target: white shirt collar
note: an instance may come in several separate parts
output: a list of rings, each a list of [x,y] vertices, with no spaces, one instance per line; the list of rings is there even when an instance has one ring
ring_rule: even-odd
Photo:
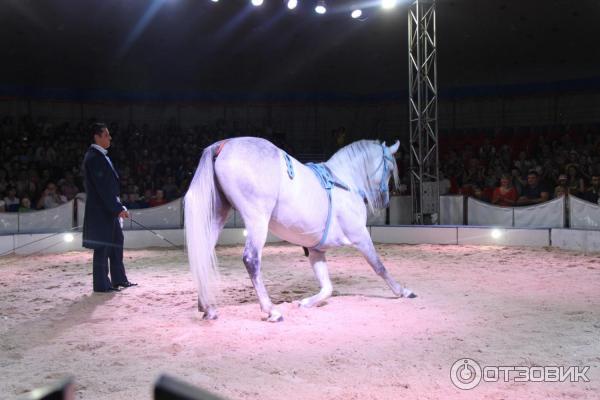
[[[92,147],[98,150],[104,155],[106,156],[108,152],[107,150],[100,146],[94,143],[95,144],[91,144],[91,148]]]

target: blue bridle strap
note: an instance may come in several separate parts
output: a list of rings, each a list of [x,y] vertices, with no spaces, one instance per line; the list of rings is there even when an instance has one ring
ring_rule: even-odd
[[[394,160],[386,145],[382,142],[383,158],[382,156],[383,172],[382,177],[380,183],[380,192],[383,193],[387,192],[389,190],[388,185],[388,183],[386,177],[388,173],[388,167],[386,161],[394,162]]]
[[[386,146],[382,142],[382,153],[383,153],[381,162],[374,171],[373,175],[377,174],[380,168],[382,168],[382,174],[379,189],[379,193],[385,193],[389,191],[388,185],[388,181],[386,178],[389,171],[389,167],[388,166],[387,161],[394,163],[394,159]],[[366,194],[362,190],[358,193],[364,198],[366,198]],[[376,190],[371,190],[371,192],[376,192]]]
[[[330,227],[332,214],[332,190],[334,186],[350,191],[349,187],[342,183],[335,180],[329,169],[324,163],[314,164],[316,163],[308,163],[305,165],[311,169],[319,180],[322,187],[326,190],[328,197],[328,213],[325,228],[321,239],[318,244],[312,247],[314,249],[319,250],[326,241]]]

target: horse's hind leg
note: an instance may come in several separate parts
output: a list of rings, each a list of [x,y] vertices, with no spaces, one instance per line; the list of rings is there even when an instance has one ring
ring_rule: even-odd
[[[393,279],[381,261],[376,251],[372,241],[368,233],[365,228],[364,233],[359,241],[353,245],[361,252],[376,274],[383,278],[396,296],[412,298],[417,297],[409,288],[404,288]]]
[[[243,256],[243,260],[258,297],[261,309],[264,313],[268,314],[267,320],[271,322],[278,322],[283,320],[282,314],[273,306],[263,281],[261,271],[261,264],[262,250],[265,244],[268,231],[268,225],[267,218],[261,219],[253,219],[243,218],[246,223],[246,228],[248,233]],[[251,226],[247,223],[251,221]]]
[[[321,289],[316,295],[302,299],[299,305],[303,307],[311,307],[320,303],[332,295],[332,285],[330,280],[326,263],[325,252],[312,249],[309,252],[309,260],[320,285]]]

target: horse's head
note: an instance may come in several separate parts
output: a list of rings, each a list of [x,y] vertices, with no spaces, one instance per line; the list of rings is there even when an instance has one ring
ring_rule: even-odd
[[[373,208],[387,208],[389,205],[390,196],[389,191],[389,181],[393,174],[396,189],[399,185],[398,169],[394,155],[398,150],[400,145],[399,141],[390,146],[386,146],[385,141],[380,144],[381,155],[374,172],[369,177],[375,184],[371,186],[377,188],[373,194]]]
[[[394,155],[398,150],[400,145],[399,141],[389,147],[383,142],[371,140],[362,140],[351,144],[337,151],[327,163],[328,167],[345,183],[363,196],[371,209],[386,208],[389,204],[389,181],[393,174],[396,187],[399,185],[398,170]]]

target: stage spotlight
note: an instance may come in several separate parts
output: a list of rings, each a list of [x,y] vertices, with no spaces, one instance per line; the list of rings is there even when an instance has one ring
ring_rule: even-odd
[[[325,0],[318,0],[317,4],[315,8],[315,12],[319,14],[325,14],[327,10]]]
[[[155,384],[154,391],[154,400],[225,400],[225,398],[219,396],[199,388],[190,385],[179,380],[166,375],[161,375]]]
[[[243,236],[246,237],[247,237],[248,233],[246,229],[244,229],[243,232]]]
[[[220,0],[210,0],[215,3],[219,1]]]
[[[296,0],[288,0],[287,3],[287,8],[291,10],[295,9],[297,7],[298,1]]]
[[[500,239],[502,236],[502,231],[499,229],[493,229],[491,233],[491,237],[494,239]]]
[[[362,10],[358,9],[356,9],[352,11],[351,16],[354,19],[360,18],[362,15]]]
[[[251,0],[252,5],[254,5],[256,7],[261,6],[263,4],[263,0]]]
[[[396,4],[396,0],[381,0],[381,7],[384,9],[389,9],[394,8]]]
[[[74,238],[73,234],[69,233],[66,233],[63,237],[64,241],[68,243],[69,243],[73,242]]]

